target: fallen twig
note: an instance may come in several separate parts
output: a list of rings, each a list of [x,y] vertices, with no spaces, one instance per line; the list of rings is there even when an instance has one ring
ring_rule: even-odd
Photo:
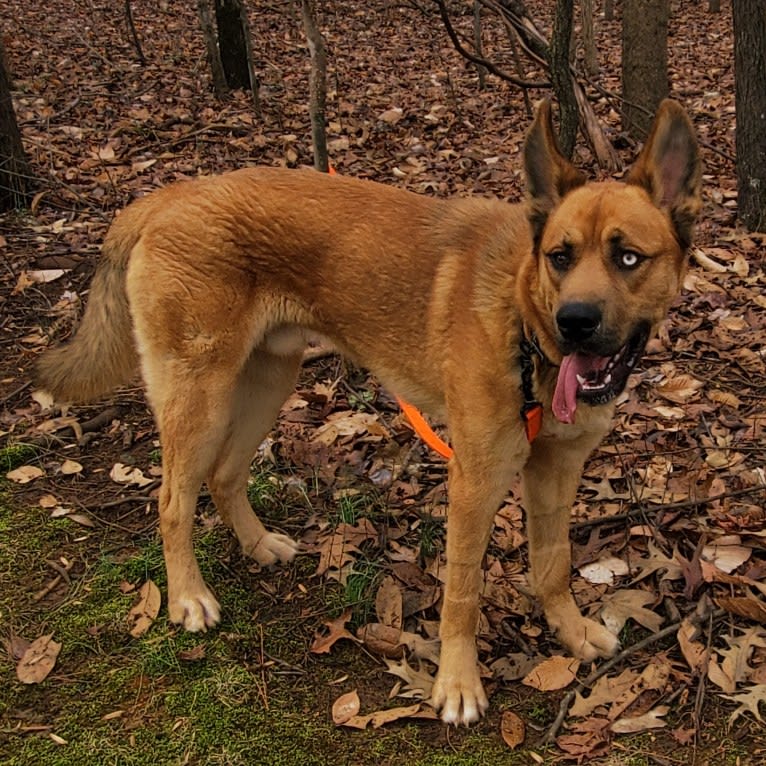
[[[605,516],[578,522],[572,524],[573,530],[585,529],[604,524],[610,524],[630,520],[645,514],[656,514],[663,511],[674,510],[681,510],[701,506],[724,499],[738,497],[750,494],[766,492],[766,485],[758,485],[752,487],[744,488],[702,498],[663,504],[640,505],[639,507],[623,513]]]
[[[575,687],[567,692],[560,704],[559,710],[556,718],[547,731],[542,744],[549,744],[553,742],[565,720],[572,702],[578,692],[582,693],[586,689],[592,686],[596,681],[630,656],[678,632],[683,620],[679,620],[627,648],[603,664],[583,681],[577,683]],[[725,610],[719,609],[710,614],[711,622],[726,614]],[[695,616],[699,619],[699,615],[692,614],[689,619],[695,620]]]

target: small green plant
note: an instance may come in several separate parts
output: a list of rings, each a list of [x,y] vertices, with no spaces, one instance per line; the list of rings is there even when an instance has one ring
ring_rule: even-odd
[[[17,442],[7,445],[0,450],[0,476],[28,463],[37,457],[37,449],[32,445]]]
[[[417,530],[419,534],[419,545],[421,556],[426,559],[434,557],[442,547],[442,543],[445,533],[443,519],[439,519],[429,514],[423,513],[420,518],[419,524]]]

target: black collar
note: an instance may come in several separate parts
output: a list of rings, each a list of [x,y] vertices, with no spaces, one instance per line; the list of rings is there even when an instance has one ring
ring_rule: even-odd
[[[528,338],[522,327],[520,345],[519,343],[520,354],[519,361],[521,373],[521,390],[523,401],[520,413],[528,442],[532,443],[537,436],[542,426],[543,406],[541,402],[534,397],[534,385],[535,355],[542,361],[546,359],[533,332]]]

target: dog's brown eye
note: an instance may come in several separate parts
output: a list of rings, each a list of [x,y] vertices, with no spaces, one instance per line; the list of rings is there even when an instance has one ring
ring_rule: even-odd
[[[567,270],[571,266],[572,256],[570,250],[555,250],[548,253],[548,258],[554,268],[559,271]]]

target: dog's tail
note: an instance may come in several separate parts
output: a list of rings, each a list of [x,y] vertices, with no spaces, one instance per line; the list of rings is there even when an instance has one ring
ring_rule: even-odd
[[[94,400],[129,380],[138,367],[138,357],[135,345],[125,282],[130,254],[140,237],[148,211],[146,205],[139,201],[128,207],[113,223],[104,242],[101,259],[94,276],[84,316],[74,338],[67,344],[45,352],[36,365],[36,384],[52,395],[55,402],[70,403]]]

